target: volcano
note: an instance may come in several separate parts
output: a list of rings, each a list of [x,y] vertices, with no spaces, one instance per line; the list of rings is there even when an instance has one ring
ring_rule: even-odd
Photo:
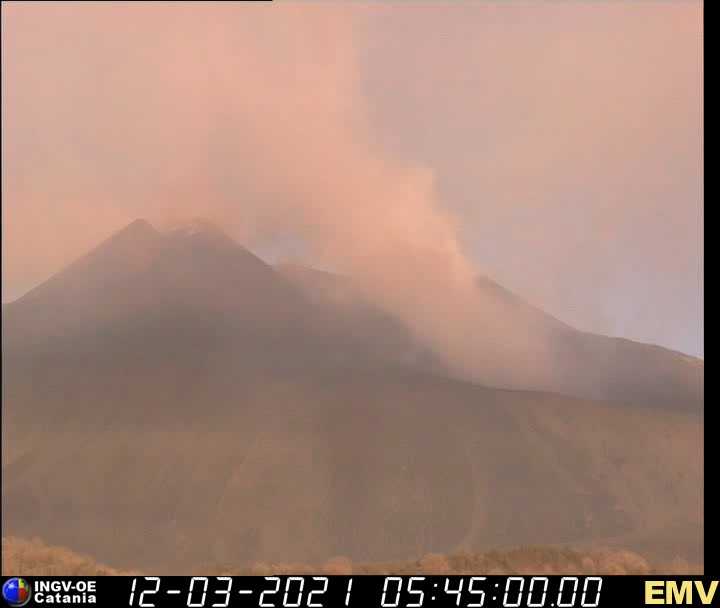
[[[545,327],[563,374],[510,387],[482,386],[447,369],[441,357],[395,317],[361,296],[350,278],[302,267],[269,265],[215,227],[203,221],[162,232],[139,219],[18,300],[3,306],[3,534],[34,536],[93,555],[109,565],[173,572],[207,562],[300,561],[316,563],[339,554],[363,561],[413,558],[425,553],[531,544],[617,545],[668,558],[682,556],[696,564],[702,559],[702,362],[665,349],[577,331],[533,307],[489,279],[478,279],[478,297],[522,326]]]

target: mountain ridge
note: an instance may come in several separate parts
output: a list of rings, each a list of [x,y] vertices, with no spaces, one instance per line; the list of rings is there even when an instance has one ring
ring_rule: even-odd
[[[387,363],[389,359],[454,375],[431,345],[424,342],[398,317],[382,309],[355,287],[351,278],[294,264],[271,265],[240,245],[211,223],[201,219],[161,232],[144,219],[137,219],[21,298],[3,307],[3,327],[9,333],[5,344],[39,344],[52,334],[58,339],[85,328],[97,334],[102,327],[155,318],[161,323],[173,318],[189,327],[202,322],[218,335],[244,327],[255,333],[260,329],[282,341],[282,332],[288,333],[284,350],[296,352],[287,342],[315,344],[312,360],[353,358],[352,352],[362,351],[362,358]],[[550,357],[549,366],[555,369],[549,375],[523,381],[520,371],[511,384],[494,383],[498,387],[556,392],[591,399],[618,402],[653,403],[659,406],[697,410],[702,406],[703,361],[659,346],[579,331],[531,305],[490,278],[477,277],[477,303],[492,315],[499,314],[514,336],[546,335],[544,343],[521,342],[509,351],[504,344],[505,326],[488,323],[482,328],[467,328],[489,344],[512,367],[514,357],[523,356],[523,366],[534,368],[533,357]]]
[[[668,558],[680,555],[695,563],[702,554],[702,508],[701,409],[670,398],[667,405],[647,398],[653,389],[667,392],[650,364],[644,381],[618,382],[616,402],[542,391],[494,388],[456,377],[400,320],[349,293],[341,307],[314,284],[303,287],[238,245],[190,230],[164,236],[146,223],[135,222],[38,288],[31,297],[3,309],[3,534],[39,536],[121,566],[178,569],[205,561],[323,561],[339,554],[366,561],[415,558],[426,553],[527,544],[612,542]],[[583,348],[591,352],[580,363],[601,362],[614,343],[590,342],[573,331],[560,333],[557,350],[575,362]],[[604,388],[609,377],[626,381],[616,369],[597,367],[577,386],[569,382],[555,387],[587,394],[587,386]],[[492,302],[522,323],[542,323],[543,316],[503,297]],[[627,353],[634,366],[646,351]]]

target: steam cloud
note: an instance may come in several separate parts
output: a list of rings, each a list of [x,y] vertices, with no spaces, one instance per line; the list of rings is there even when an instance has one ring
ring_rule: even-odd
[[[204,5],[192,4],[3,6],[4,51],[31,58],[42,57],[57,69],[25,76],[23,93],[15,95],[12,85],[24,62],[12,60],[3,71],[3,113],[10,118],[21,103],[25,120],[4,120],[3,147],[10,138],[24,153],[5,158],[3,187],[35,212],[3,217],[17,246],[19,234],[32,234],[46,242],[55,259],[29,260],[22,270],[29,276],[78,253],[136,216],[160,225],[186,216],[203,216],[221,224],[239,241],[250,244],[274,239],[302,238],[312,258],[352,275],[366,294],[431,342],[456,369],[495,383],[508,384],[502,353],[524,353],[528,368],[522,374],[534,373],[543,354],[543,334],[507,326],[500,308],[478,299],[473,283],[476,270],[462,251],[454,218],[439,202],[431,170],[395,158],[376,138],[369,115],[358,55],[369,8],[355,6],[350,9],[322,5]],[[63,48],[56,62],[49,56]]]

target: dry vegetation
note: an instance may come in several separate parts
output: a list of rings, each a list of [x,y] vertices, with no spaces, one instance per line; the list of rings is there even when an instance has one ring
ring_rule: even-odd
[[[12,537],[2,537],[2,575],[49,576],[94,576],[131,574],[128,572],[117,570],[96,562],[92,557],[80,554],[66,548],[47,545],[39,539],[35,538],[29,540]]]
[[[643,557],[628,550],[602,549],[579,551],[563,548],[539,547],[522,547],[505,551],[491,551],[484,553],[427,554],[419,560],[402,562],[354,563],[345,557],[336,557],[318,567],[304,564],[272,564],[258,563],[239,569],[211,566],[210,571],[236,575],[299,574],[319,573],[326,574],[396,574],[400,575],[425,574],[541,574],[644,574],[656,572],[683,574],[702,572],[702,567],[690,564],[681,558],[667,564],[651,564]]]
[[[325,574],[329,575],[372,574],[380,575],[389,574],[489,574],[647,574],[655,572],[678,574],[702,573],[702,567],[677,559],[670,563],[652,565],[642,556],[626,550],[599,549],[583,551],[561,548],[539,547],[523,547],[506,551],[492,551],[484,553],[428,554],[416,561],[399,562],[355,563],[344,557],[336,557],[319,566],[294,563],[259,563],[237,568],[215,564],[207,564],[197,568],[194,574],[218,575]],[[93,576],[139,574],[135,572],[118,570],[98,563],[91,557],[79,554],[67,548],[47,545],[37,538],[27,540],[8,536],[2,539],[2,574],[36,576],[70,575]]]

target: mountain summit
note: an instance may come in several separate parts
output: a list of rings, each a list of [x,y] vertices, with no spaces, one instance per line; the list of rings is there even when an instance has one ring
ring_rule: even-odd
[[[172,238],[201,238],[218,242],[224,242],[229,245],[235,242],[218,226],[209,220],[202,218],[193,218],[185,221],[172,224],[169,228],[164,231],[165,235]]]
[[[161,233],[144,220],[139,219],[126,226],[91,251],[21,298],[5,307],[4,328],[9,331],[8,342],[27,346],[55,338],[70,339],[74,332],[97,335],[100,330],[122,324],[129,327],[137,324],[178,322],[183,317],[185,326],[201,323],[238,325],[244,322],[265,326],[282,326],[300,321],[304,296],[260,259],[236,243],[221,231],[204,222]]]
[[[520,544],[602,543],[696,561],[702,553],[702,487],[699,365],[667,350],[579,332],[552,319],[488,280],[478,282],[478,299],[516,328],[531,325],[547,327],[559,373],[547,379],[548,392],[539,392],[521,372],[536,351],[524,356],[514,391],[485,387],[450,374],[440,359],[396,318],[356,295],[351,278],[294,267],[274,268],[204,222],[163,232],[138,219],[3,311],[3,533],[9,535],[40,536],[118,566],[187,569],[209,561],[240,564],[245,561],[323,561],[339,554],[369,562],[462,549],[476,550]],[[504,327],[490,319],[484,328],[467,327],[468,334],[495,346]],[[514,365],[505,350],[503,364]]]
[[[124,332],[141,336],[149,329],[165,328],[163,335],[210,334],[244,353],[242,360],[255,360],[270,350],[286,361],[295,359],[309,365],[385,366],[391,363],[450,376],[440,356],[418,338],[397,318],[364,299],[351,278],[294,265],[270,266],[207,220],[196,218],[161,232],[142,218],[134,221],[47,281],[4,309],[5,343],[22,352],[54,340],[77,340],[81,334],[96,341],[103,332]],[[699,411],[702,406],[703,362],[660,347],[578,331],[524,301],[485,276],[477,280],[477,303],[490,317],[483,327],[467,327],[468,334],[487,344],[491,359],[512,372],[512,385],[500,384],[506,388],[549,391],[604,401]],[[534,344],[529,336],[543,335],[543,344]],[[506,339],[509,330],[515,341]]]

